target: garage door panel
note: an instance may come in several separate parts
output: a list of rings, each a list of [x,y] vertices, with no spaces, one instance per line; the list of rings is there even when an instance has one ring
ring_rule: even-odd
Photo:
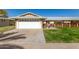
[[[22,29],[33,29],[42,28],[42,23],[40,22],[17,22],[16,27]]]

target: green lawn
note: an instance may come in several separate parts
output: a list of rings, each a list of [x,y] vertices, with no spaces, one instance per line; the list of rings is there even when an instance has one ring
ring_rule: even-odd
[[[15,26],[0,26],[0,32],[2,32],[3,34],[3,32],[11,30],[15,28]]]
[[[44,28],[44,33],[46,40],[46,42],[55,43],[79,43],[79,28],[60,28],[56,30],[49,29],[51,30],[45,29]]]

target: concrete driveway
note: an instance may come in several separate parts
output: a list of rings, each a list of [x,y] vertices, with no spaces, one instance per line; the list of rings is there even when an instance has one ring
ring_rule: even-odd
[[[45,43],[45,39],[43,34],[43,30],[41,29],[22,29],[18,30],[20,29],[14,29],[16,30],[12,30],[4,33],[5,34],[1,36],[0,39],[0,44],[11,44],[21,46],[25,48],[44,48]]]
[[[6,48],[4,49],[9,48],[13,48],[11,49],[16,48],[18,49],[19,48],[34,49],[79,49],[79,43],[46,43],[45,40],[44,36],[43,31],[42,29],[38,30],[39,29],[35,30],[32,29],[26,30],[27,29],[23,30],[24,29],[20,30],[16,29],[14,30],[8,31],[4,33],[4,34],[0,36],[0,50],[2,48]]]

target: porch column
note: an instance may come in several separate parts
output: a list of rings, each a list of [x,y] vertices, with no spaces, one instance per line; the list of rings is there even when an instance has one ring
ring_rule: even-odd
[[[43,24],[43,28],[46,28],[47,26],[47,22],[46,21],[42,22]]]
[[[71,27],[71,23],[69,23],[69,27]]]
[[[55,24],[54,22],[54,27],[56,27]]]
[[[78,28],[78,24],[77,22],[77,26]]]
[[[64,24],[62,22],[62,28]]]

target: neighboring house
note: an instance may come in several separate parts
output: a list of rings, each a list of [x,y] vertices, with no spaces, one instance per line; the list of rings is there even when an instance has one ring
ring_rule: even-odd
[[[0,12],[0,26],[5,26],[14,25],[15,23],[14,24],[15,21],[8,17],[7,12],[6,11],[1,9]]]
[[[6,11],[1,9],[0,12],[0,26],[4,26],[9,25],[9,21]]]
[[[11,24],[16,26],[16,29],[38,29],[47,28],[60,27],[79,27],[79,17],[45,17],[29,12],[27,13],[25,13],[16,17],[6,18],[3,17],[1,21],[0,19],[1,22],[0,23],[2,25],[11,25]],[[3,22],[3,23],[2,24],[2,22]]]
[[[0,26],[8,26],[9,24],[9,19],[7,18],[0,18]]]
[[[0,26],[10,26],[15,25],[15,20],[13,20],[10,18],[0,18]]]

